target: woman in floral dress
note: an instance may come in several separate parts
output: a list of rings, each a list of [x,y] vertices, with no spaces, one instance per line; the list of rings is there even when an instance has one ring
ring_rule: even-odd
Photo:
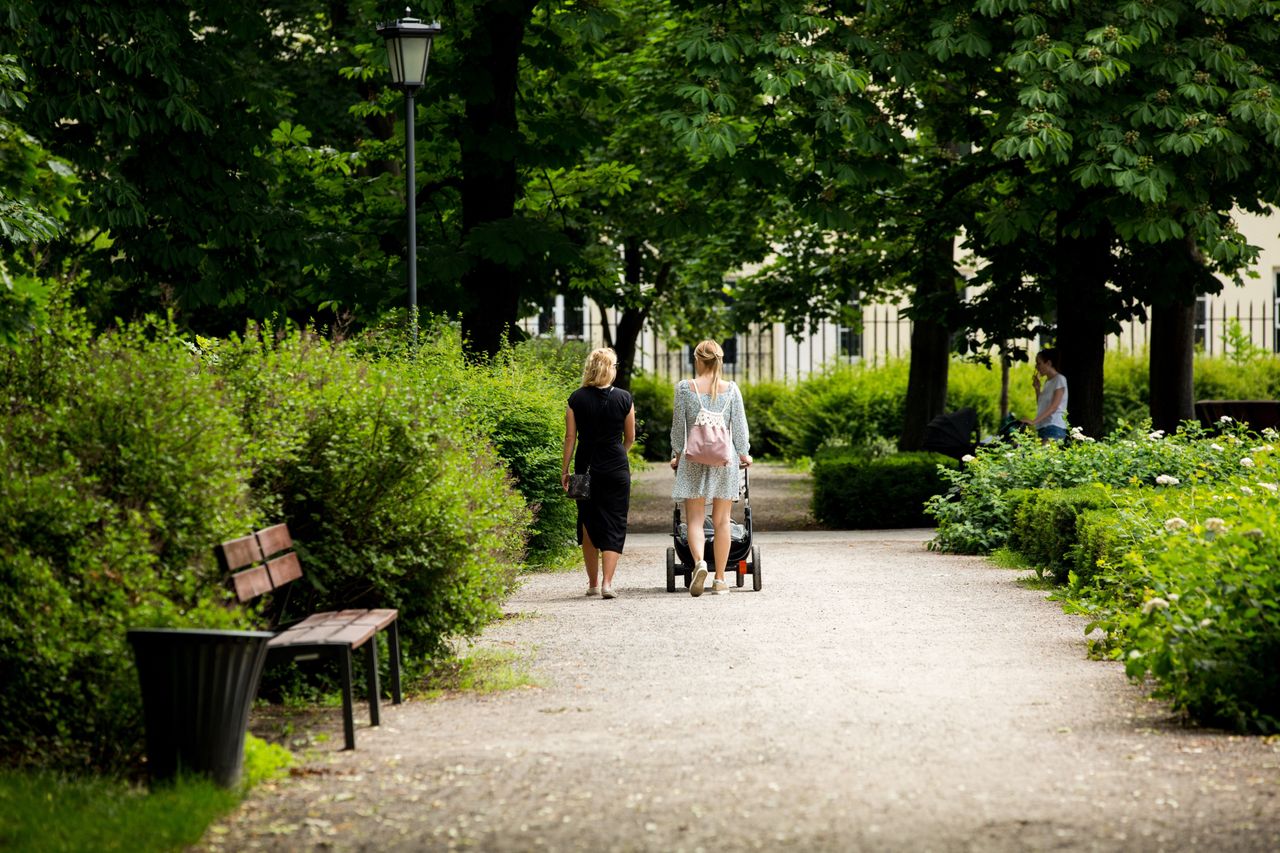
[[[679,382],[675,390],[671,436],[673,455],[670,463],[677,475],[672,497],[684,503],[689,548],[695,563],[690,585],[690,595],[697,597],[703,593],[707,575],[707,564],[704,558],[705,535],[703,528],[706,500],[712,501],[714,577],[711,591],[716,594],[729,592],[729,587],[724,578],[730,544],[730,516],[733,503],[740,493],[740,468],[751,465],[749,434],[741,393],[735,384],[722,379],[724,351],[716,341],[704,340],[694,350],[696,378]],[[713,416],[722,415],[724,423],[729,426],[739,465],[712,466],[692,461],[684,454],[689,429],[704,410]]]

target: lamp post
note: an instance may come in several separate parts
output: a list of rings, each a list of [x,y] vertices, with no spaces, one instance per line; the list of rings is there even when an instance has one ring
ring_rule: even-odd
[[[418,326],[417,305],[416,230],[415,125],[414,94],[424,84],[432,41],[443,29],[437,21],[426,25],[420,20],[409,16],[410,9],[406,7],[406,17],[393,21],[376,24],[376,32],[385,39],[390,68],[394,85],[405,91],[406,105],[406,181],[407,203],[407,265],[409,300],[409,314],[412,342],[416,346]]]

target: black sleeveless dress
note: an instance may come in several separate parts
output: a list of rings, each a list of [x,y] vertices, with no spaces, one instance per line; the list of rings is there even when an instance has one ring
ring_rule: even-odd
[[[596,548],[621,553],[625,542],[629,507],[630,481],[629,463],[623,444],[624,423],[633,405],[632,395],[626,391],[611,387],[584,386],[576,390],[567,401],[573,412],[578,432],[574,471],[580,475],[590,468],[592,497],[578,502],[577,541],[582,544],[584,526]]]

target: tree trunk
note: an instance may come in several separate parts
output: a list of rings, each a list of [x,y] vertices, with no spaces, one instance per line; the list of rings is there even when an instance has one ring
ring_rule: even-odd
[[[949,232],[945,237],[936,239],[930,250],[934,253],[933,263],[925,265],[912,303],[914,318],[911,332],[909,377],[904,407],[903,423],[898,445],[900,451],[914,451],[922,448],[928,423],[945,410],[949,365],[951,354],[951,330],[947,318],[958,300],[953,258],[954,238]]]
[[[519,133],[516,114],[518,62],[531,4],[526,0],[490,0],[474,13],[483,24],[458,49],[470,67],[469,84],[464,92],[465,118],[460,136],[461,168],[462,237],[466,242],[476,229],[512,219],[518,190],[515,154]],[[466,347],[476,355],[495,355],[519,318],[522,271],[472,250],[470,268],[462,275],[462,291],[466,301],[461,323]]]
[[[1112,271],[1111,239],[1108,233],[1084,238],[1060,238],[1058,245],[1058,279],[1054,282],[1057,302],[1057,346],[1059,361],[1055,366],[1066,376],[1068,383],[1068,419],[1072,427],[1080,427],[1087,436],[1101,437],[1103,430],[1103,382],[1107,323],[1111,314],[1107,284]]]
[[[1194,303],[1188,304],[1158,304],[1152,306],[1150,318],[1151,328],[1149,355],[1149,403],[1153,427],[1171,434],[1177,429],[1181,421],[1194,418]]]

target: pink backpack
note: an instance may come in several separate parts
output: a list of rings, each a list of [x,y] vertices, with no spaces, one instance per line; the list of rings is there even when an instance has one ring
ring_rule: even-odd
[[[693,425],[687,429],[684,454],[691,461],[714,467],[725,467],[732,463],[734,456],[731,430],[726,419],[726,414],[731,402],[726,402],[723,410],[719,412],[710,411],[703,406],[701,398],[694,383],[690,380],[690,390],[698,398],[700,410]]]

